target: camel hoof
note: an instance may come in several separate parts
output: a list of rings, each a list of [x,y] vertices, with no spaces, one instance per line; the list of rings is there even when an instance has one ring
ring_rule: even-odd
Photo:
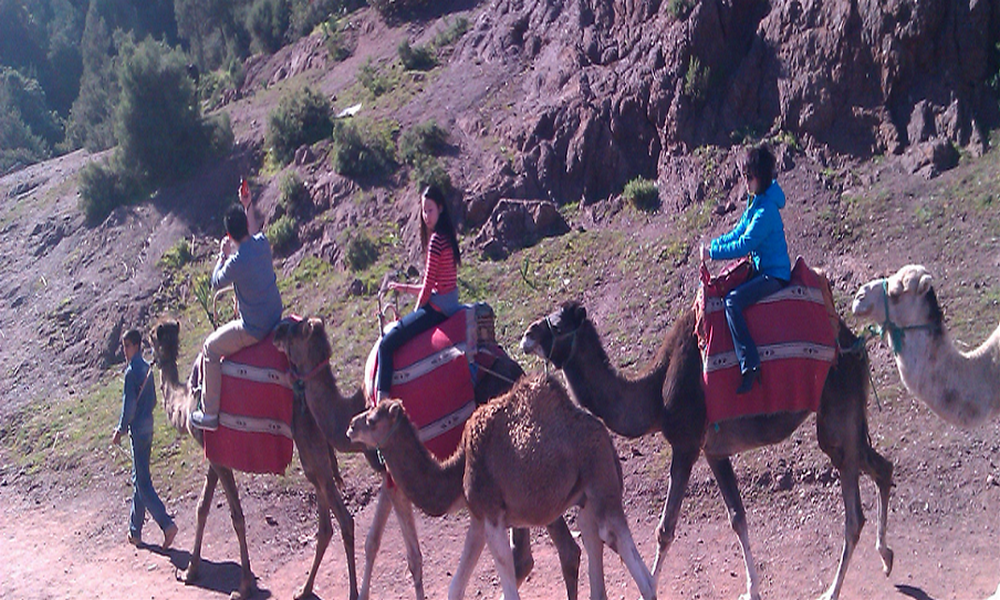
[[[893,566],[894,555],[893,551],[889,548],[885,548],[879,550],[883,565],[883,572],[887,577],[891,574]]]
[[[293,597],[294,600],[301,600],[305,598],[313,597],[313,591],[311,587],[307,586],[303,586],[303,587],[296,591]]]
[[[186,584],[192,584],[198,580],[199,576],[199,571],[197,568],[193,568],[189,567],[184,573],[183,578],[183,582]]]

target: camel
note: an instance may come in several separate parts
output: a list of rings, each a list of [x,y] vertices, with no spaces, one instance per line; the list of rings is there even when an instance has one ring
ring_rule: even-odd
[[[943,314],[931,283],[933,277],[922,265],[906,265],[888,279],[877,279],[862,286],[855,296],[851,311],[857,316],[879,324],[888,336],[896,364],[905,387],[930,407],[939,417],[958,427],[971,428],[994,419],[1000,414],[1000,326],[977,348],[969,352],[962,352],[955,347],[943,323]]]
[[[306,402],[330,443],[339,451],[360,451],[364,446],[351,441],[346,434],[350,419],[366,410],[365,399],[360,388],[350,399],[345,399],[339,391],[330,365],[331,349],[323,321],[316,317],[299,322],[284,322],[275,330],[274,343],[288,358],[296,372],[308,374],[303,378]],[[407,555],[408,568],[413,578],[417,600],[424,600],[421,556],[412,507],[412,500],[431,517],[445,514],[454,502],[454,498],[428,505],[423,495],[411,496],[403,486],[390,486],[384,477],[377,498],[375,512],[365,545],[365,563],[359,595],[360,600],[369,599],[375,560],[390,511],[394,511],[401,528]],[[524,372],[516,362],[505,356],[498,358],[487,375],[475,387],[476,402],[480,405],[509,389]],[[548,528],[558,548],[570,600],[576,599],[580,552],[564,521],[561,517]],[[525,579],[533,567],[528,530],[522,528],[514,531],[512,542],[518,583]],[[385,470],[368,453],[369,460],[380,472]]]
[[[476,409],[466,424],[459,449],[442,464],[422,445],[401,403],[389,400],[352,419],[348,436],[380,451],[399,486],[428,510],[446,510],[464,502],[470,513],[470,526],[456,572],[449,587],[448,600],[461,600],[485,542],[494,556],[505,600],[518,600],[518,586],[507,528],[547,526],[550,532],[570,506],[580,505],[579,522],[587,554],[591,599],[606,599],[603,572],[603,544],[607,545],[621,556],[645,600],[655,598],[655,584],[633,541],[622,506],[623,481],[620,463],[608,432],[595,417],[573,404],[564,388],[548,376],[523,377],[511,391]]]
[[[901,379],[905,387],[944,420],[961,428],[969,429],[996,419],[1000,410],[1000,326],[978,347],[966,353],[956,348],[943,322],[943,313],[932,285],[932,276],[923,265],[906,265],[889,278],[878,279],[861,286],[852,303],[852,312],[857,316],[881,325],[882,333],[887,335]],[[1000,600],[999,585],[989,600]]]
[[[305,475],[317,491],[318,525],[316,552],[306,582],[295,594],[296,600],[312,595],[316,574],[332,536],[331,509],[339,522],[347,559],[351,600],[358,598],[354,546],[354,523],[339,490],[342,483],[336,458],[319,426],[302,402],[296,399],[293,411],[293,437]],[[197,404],[197,396],[191,392],[200,382],[200,360],[196,359],[189,380],[183,384],[179,378],[177,364],[179,345],[179,323],[168,319],[156,324],[150,337],[155,359],[161,370],[161,393],[168,420],[180,431],[191,435],[202,446],[204,434],[190,424],[190,414]],[[184,581],[190,584],[199,578],[203,534],[217,483],[221,482],[228,502],[234,528],[239,542],[242,570],[239,588],[230,595],[235,599],[249,598],[255,590],[256,584],[250,565],[245,523],[233,470],[215,463],[209,463],[197,510],[197,524],[194,545]]]
[[[672,448],[669,489],[657,530],[658,549],[652,573],[658,583],[666,553],[674,538],[684,493],[697,458],[703,453],[713,473],[727,507],[732,528],[738,536],[745,562],[747,590],[742,600],[760,599],[758,576],[751,552],[746,517],[730,455],[785,440],[807,417],[808,411],[747,417],[720,422],[708,427],[702,381],[702,361],[695,330],[696,315],[690,308],[673,326],[651,363],[635,377],[623,376],[612,366],[596,329],[587,317],[585,308],[577,302],[567,302],[554,312],[530,325],[520,342],[523,351],[541,356],[563,371],[571,391],[580,404],[602,419],[612,431],[632,439],[659,429]],[[826,600],[837,599],[864,521],[858,483],[861,470],[873,479],[880,493],[876,545],[887,576],[892,569],[893,553],[884,540],[893,466],[870,446],[866,413],[868,364],[865,354],[842,352],[827,376],[817,417],[817,438],[820,446],[839,471],[845,508],[845,539],[836,578],[821,597]],[[841,319],[837,339],[842,348],[852,348],[858,339]]]

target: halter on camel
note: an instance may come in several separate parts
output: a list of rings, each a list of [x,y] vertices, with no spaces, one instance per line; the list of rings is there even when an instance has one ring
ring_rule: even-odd
[[[934,323],[928,323],[916,325],[902,326],[898,325],[892,321],[889,315],[889,305],[888,278],[882,278],[881,282],[883,290],[883,298],[885,318],[884,322],[880,325],[874,325],[869,327],[873,334],[883,338],[888,335],[890,346],[894,355],[899,355],[902,349],[906,331],[925,330],[933,332],[939,326]]]

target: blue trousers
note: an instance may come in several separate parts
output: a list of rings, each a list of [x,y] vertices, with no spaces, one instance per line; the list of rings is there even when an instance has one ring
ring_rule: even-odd
[[[141,538],[141,533],[147,510],[162,530],[169,528],[175,521],[168,515],[152,484],[150,470],[150,462],[152,439],[152,433],[140,435],[130,435],[133,458],[133,494],[130,518],[130,532],[133,537]]]
[[[393,354],[408,341],[423,332],[445,321],[447,316],[428,305],[424,305],[399,320],[383,338],[379,346],[378,355],[378,388],[380,392],[386,393],[391,389],[393,370]]]
[[[760,367],[760,358],[756,346],[748,329],[743,313],[744,309],[787,285],[787,282],[762,273],[758,273],[745,282],[728,293],[725,298],[725,314],[728,326],[734,342],[734,348],[742,374]]]

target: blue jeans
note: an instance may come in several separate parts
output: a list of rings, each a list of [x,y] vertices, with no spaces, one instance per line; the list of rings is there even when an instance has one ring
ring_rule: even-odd
[[[429,305],[425,305],[400,319],[383,338],[379,346],[378,355],[378,375],[377,379],[379,392],[388,393],[392,385],[393,365],[393,353],[409,341],[419,334],[443,322],[447,319],[446,315],[436,310]]]
[[[743,313],[744,309],[787,285],[787,282],[762,273],[758,273],[745,282],[729,292],[725,298],[725,316],[733,339],[735,352],[740,365],[741,373],[745,373],[749,371],[760,367],[760,360],[757,348],[748,329]]]
[[[173,524],[173,520],[167,513],[152,484],[150,470],[150,462],[152,439],[152,433],[139,435],[130,435],[133,458],[133,491],[132,506],[130,516],[130,533],[133,537],[141,538],[141,533],[147,510],[162,530],[166,530]]]

